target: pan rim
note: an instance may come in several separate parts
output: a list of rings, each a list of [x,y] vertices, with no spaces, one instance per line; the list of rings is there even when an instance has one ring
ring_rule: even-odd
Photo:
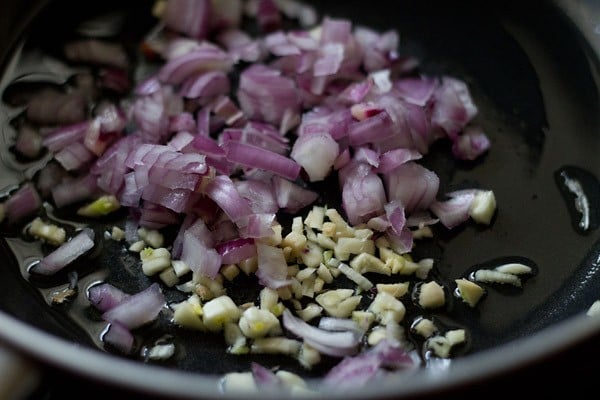
[[[236,393],[222,392],[219,385],[220,377],[211,377],[201,374],[169,369],[122,358],[73,343],[31,326],[0,310],[0,340],[24,355],[52,367],[57,367],[77,376],[97,381],[114,388],[120,388],[180,399],[204,398],[235,399]],[[340,399],[379,398],[422,395],[431,395],[498,376],[541,361],[568,348],[591,338],[600,332],[600,318],[580,313],[543,329],[532,335],[519,338],[499,346],[453,360],[451,369],[421,369],[409,375],[411,379],[399,380],[394,384],[377,385],[352,392],[341,392],[338,397],[333,393],[318,392],[330,400]],[[243,393],[247,399],[281,398],[282,392]],[[322,397],[317,393],[310,398]]]

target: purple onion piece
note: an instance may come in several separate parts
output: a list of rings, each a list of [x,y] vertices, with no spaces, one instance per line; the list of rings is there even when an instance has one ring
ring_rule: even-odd
[[[19,223],[26,218],[31,216],[38,212],[42,205],[42,201],[38,192],[32,183],[25,183],[15,192],[11,194],[4,204],[5,208],[5,211],[8,223],[13,224]]]
[[[102,283],[91,286],[88,290],[88,298],[91,304],[97,309],[102,312],[105,312],[113,308],[129,297],[129,295],[113,285],[109,283]]]
[[[113,322],[108,324],[106,328],[101,337],[101,340],[106,344],[110,346],[124,354],[129,354],[133,351],[135,339],[133,335],[129,329],[121,324],[117,322]]]
[[[70,240],[64,243],[52,252],[41,259],[39,263],[35,264],[30,270],[32,273],[44,275],[52,275],[69,265],[94,247],[94,238],[95,234],[93,230],[89,228],[84,228]]]
[[[166,304],[165,298],[158,283],[154,283],[142,291],[132,295],[124,299],[118,304],[102,314],[102,318],[108,322],[120,324],[127,329],[132,330],[151,322],[157,318],[160,312]]]

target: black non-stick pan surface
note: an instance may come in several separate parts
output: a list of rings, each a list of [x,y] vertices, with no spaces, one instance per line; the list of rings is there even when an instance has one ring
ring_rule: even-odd
[[[551,2],[477,2],[321,1],[313,3],[321,13],[382,30],[394,28],[400,32],[400,54],[413,56],[421,61],[420,69],[427,74],[456,76],[467,81],[480,112],[476,118],[493,142],[490,152],[478,163],[456,163],[444,143],[437,144],[422,162],[440,175],[441,192],[475,185],[494,190],[499,207],[491,227],[480,228],[471,223],[451,231],[438,229],[434,240],[419,242],[413,253],[417,258],[432,257],[436,260],[435,277],[447,284],[477,268],[515,257],[534,266],[535,274],[524,282],[523,289],[489,286],[484,301],[472,310],[456,301],[435,317],[449,325],[467,328],[470,334],[468,345],[442,376],[426,376],[345,396],[384,396],[429,393],[474,379],[485,378],[562,349],[598,330],[582,315],[600,295],[600,183],[600,144],[599,61],[574,25]],[[42,248],[8,229],[0,246],[0,309],[33,329],[32,340],[48,333],[57,347],[42,349],[13,336],[24,328],[21,324],[0,326],[2,337],[46,364],[54,365],[71,374],[139,391],[143,387],[156,394],[216,396],[210,378],[234,370],[248,370],[252,359],[305,374],[293,361],[271,357],[248,358],[226,354],[220,336],[178,333],[177,341],[183,353],[156,368],[105,351],[98,339],[103,323],[94,320],[82,299],[61,307],[47,306],[47,295],[68,281],[64,275],[51,280],[29,280],[25,266]],[[32,23],[23,27],[24,49],[38,48],[52,55],[81,19],[115,9],[125,13],[125,40],[134,40],[152,26],[148,2],[98,2],[52,1]],[[147,286],[152,279],[133,272],[135,259],[121,246],[108,243],[78,267],[80,285],[102,278],[134,293]],[[15,111],[3,100],[0,113],[2,136],[0,190],[7,190],[24,178],[32,178],[41,163],[22,163],[9,151],[14,133],[9,122]],[[14,77],[19,75],[19,60],[12,55],[20,43],[7,40],[12,46],[4,63],[3,96],[31,89],[31,85],[14,84]],[[574,196],[564,187],[563,173],[581,183],[589,202],[589,228],[581,229]],[[144,334],[153,339],[172,332],[167,322],[147,326]],[[100,233],[124,218],[123,213],[93,226]],[[239,283],[233,291],[251,297],[257,294]],[[323,196],[331,201],[337,197],[322,184]],[[39,71],[26,71],[47,74],[42,62]],[[75,360],[81,351],[80,364]]]

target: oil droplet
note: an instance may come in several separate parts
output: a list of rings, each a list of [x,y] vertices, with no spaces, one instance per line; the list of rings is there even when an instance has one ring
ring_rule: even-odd
[[[600,203],[600,183],[596,177],[588,171],[579,167],[573,166],[564,166],[557,170],[554,175],[556,182],[564,198],[575,229],[579,234],[586,234],[598,228],[600,224],[600,209],[598,206]]]

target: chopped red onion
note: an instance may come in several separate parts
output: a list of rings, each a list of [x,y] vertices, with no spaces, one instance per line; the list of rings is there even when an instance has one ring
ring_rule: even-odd
[[[97,179],[93,174],[88,174],[75,179],[65,180],[51,189],[52,198],[56,207],[59,208],[85,200],[87,200],[91,198],[98,188],[97,183]]]
[[[94,247],[94,231],[89,228],[85,228],[68,241],[64,243],[49,254],[45,256],[36,264],[30,270],[30,272],[43,275],[52,275],[64,268],[83,255]]]
[[[386,152],[380,155],[379,160],[379,164],[377,167],[377,172],[382,174],[386,174],[392,171],[397,167],[407,162],[421,159],[422,155],[418,151],[410,149],[401,148],[397,148]]]
[[[156,75],[152,75],[147,78],[139,82],[136,86],[134,91],[135,95],[140,96],[150,95],[157,92],[161,90],[161,83]]]
[[[411,213],[416,210],[420,210],[427,209],[435,199],[439,188],[439,178],[435,172],[429,170],[413,161],[409,161],[397,167],[389,173],[384,175],[384,183],[389,200],[397,200],[404,205],[406,212]]]
[[[288,110],[299,113],[300,109],[300,100],[298,91],[295,82],[291,79],[281,75],[281,72],[262,64],[255,64],[245,69],[240,75],[240,81],[237,95],[240,106],[249,119],[253,119],[270,123],[279,126],[286,111]]]
[[[430,210],[437,216],[444,226],[450,229],[461,224],[469,219],[469,211],[476,193],[476,190],[462,190],[452,192],[445,194],[451,199],[444,201],[434,201],[430,206]]]
[[[93,285],[88,289],[88,298],[91,304],[97,309],[102,312],[110,310],[127,298],[129,295],[113,285],[106,282]]]
[[[215,248],[222,258],[221,262],[224,264],[235,264],[252,257],[256,255],[256,247],[253,239],[245,238],[239,238],[218,244]]]
[[[262,60],[265,52],[262,47],[261,43],[257,40],[253,40],[247,33],[238,29],[229,29],[220,33],[216,38],[217,42],[226,48],[233,59],[236,63],[240,61],[251,62],[257,62]]]
[[[207,186],[205,190],[206,195],[214,201],[227,214],[230,219],[234,222],[253,213],[247,200],[242,197],[237,190],[232,180],[227,176],[221,175],[215,177]]]
[[[166,304],[164,295],[158,283],[153,283],[147,288],[124,299],[117,305],[102,314],[102,318],[108,322],[113,323],[117,323],[130,330],[138,328],[155,320]]]
[[[42,152],[43,142],[43,138],[39,132],[39,131],[28,125],[24,124],[19,128],[14,147],[16,152],[20,155],[29,159],[34,159],[40,156]]]
[[[291,159],[260,147],[234,141],[226,143],[226,156],[228,161],[252,168],[257,168],[272,172],[283,177],[294,181],[300,174],[301,166]]]
[[[214,248],[210,247],[206,240],[202,240],[189,229],[184,232],[183,236],[181,256],[181,260],[187,264],[193,272],[201,276],[206,276],[214,279],[220,270],[222,263],[222,257]]]
[[[452,147],[452,152],[455,158],[463,160],[474,160],[489,150],[491,144],[489,139],[480,126],[467,126],[464,130],[454,141]]]
[[[105,67],[100,70],[98,74],[99,76],[99,87],[116,93],[117,94],[123,95],[127,94],[130,90],[132,86],[127,70],[119,68]]]
[[[58,163],[54,162],[49,162],[40,170],[36,180],[35,185],[38,191],[42,198],[47,199],[51,194],[52,190],[62,182],[66,178],[68,174]]]
[[[218,47],[207,42],[203,42],[199,47],[190,52],[179,56],[168,61],[161,69],[158,76],[161,81],[175,85],[181,84],[187,79],[209,71],[219,71],[226,72],[230,70],[233,64],[233,59],[225,52]]]
[[[386,111],[384,111],[362,121],[352,123],[348,128],[348,134],[351,145],[356,146],[382,141],[394,134],[393,127],[393,122],[389,115]]]
[[[145,201],[140,209],[139,224],[141,226],[150,229],[161,229],[169,225],[177,225],[180,221],[179,214],[167,208],[160,205]]]
[[[73,124],[64,125],[48,133],[45,137],[43,141],[44,146],[48,148],[52,152],[57,152],[71,144],[83,140],[90,125],[90,120]]]
[[[303,208],[308,206],[314,202],[319,197],[318,193],[300,186],[286,179],[276,176],[272,176],[272,182],[277,203],[280,209],[288,213],[296,213]]]
[[[105,330],[101,336],[101,340],[106,344],[112,347],[120,352],[124,354],[129,354],[133,351],[135,339],[133,335],[129,329],[121,324],[117,322],[113,322],[108,324]]]
[[[386,231],[385,236],[389,242],[390,246],[396,253],[401,254],[405,254],[411,252],[414,244],[412,232],[406,227],[399,233],[390,227]]]
[[[220,0],[218,1],[213,1],[212,5],[210,27],[211,31],[220,31],[232,27],[236,27],[240,25],[242,14],[242,0]]]
[[[259,26],[262,32],[271,32],[276,30],[280,28],[282,24],[282,19],[281,14],[274,0],[258,0],[258,5],[256,18]]]
[[[10,194],[9,198],[5,201],[4,205],[7,221],[11,224],[16,224],[38,212],[42,204],[42,201],[38,192],[32,183],[25,183],[16,191]]]
[[[248,201],[251,208],[254,213],[275,213],[279,210],[279,206],[276,200],[271,184],[265,181],[253,179],[247,179],[249,180],[239,181],[240,180],[234,182],[236,188],[240,195]]]
[[[444,77],[441,83],[435,90],[433,94],[434,102],[431,118],[432,124],[443,129],[450,138],[455,138],[471,120],[477,114],[478,110],[471,97],[466,83],[457,79],[448,77]]]
[[[87,106],[85,98],[78,92],[64,93],[49,89],[39,93],[30,100],[27,107],[26,114],[28,120],[39,124],[48,126],[72,124],[78,122],[83,121],[86,117]]]
[[[66,58],[73,62],[82,63],[86,63],[94,65],[106,65],[124,69],[128,68],[129,64],[129,60],[126,52],[121,44],[98,39],[82,39],[66,43],[63,48]]]
[[[338,364],[330,370],[324,378],[323,383],[329,388],[342,391],[356,389],[363,386],[368,382],[374,379],[383,372],[385,368],[394,370],[401,369],[412,368],[416,366],[413,357],[397,343],[393,343],[388,340],[383,340],[370,349],[354,357],[346,357]]]
[[[74,142],[65,147],[54,155],[55,160],[59,162],[66,171],[77,171],[83,169],[83,167],[90,165],[95,158],[95,156],[82,142]]]
[[[380,32],[353,25],[349,20],[325,17],[317,30],[283,31],[283,17],[298,19],[303,25],[317,22],[313,8],[291,0],[257,0],[246,3],[263,37],[252,37],[241,29],[242,0],[170,0],[160,9],[162,20],[146,39],[142,50],[149,59],[165,62],[158,71],[133,87],[133,98],[122,107],[112,103],[97,104],[94,117],[88,118],[88,101],[97,100],[83,89],[65,93],[49,89],[29,101],[26,118],[39,125],[60,126],[49,133],[42,142],[53,154],[61,173],[58,178],[39,183],[60,207],[90,198],[99,193],[115,194],[122,205],[131,208],[126,231],[129,244],[138,239],[136,229],[179,227],[171,250],[172,259],[184,261],[197,276],[216,278],[222,266],[255,257],[259,260],[256,275],[261,285],[277,290],[292,284],[284,251],[261,240],[273,234],[278,212],[294,214],[315,203],[320,195],[305,185],[337,173],[345,215],[351,225],[365,224],[387,239],[391,248],[401,255],[411,251],[414,243],[411,229],[441,222],[450,229],[465,221],[475,192],[467,190],[448,193],[449,201],[436,201],[440,182],[436,174],[417,163],[436,139],[450,138],[454,158],[473,161],[487,151],[491,143],[480,127],[470,124],[478,112],[465,82],[450,77],[436,78],[416,74],[417,59],[398,55],[399,34],[394,30]],[[388,371],[414,364],[410,355],[396,344],[385,340],[356,358],[364,333],[354,321],[323,317],[316,328],[284,310],[283,323],[286,330],[326,356],[347,357],[326,376],[326,384],[344,387],[359,387]],[[135,344],[131,331],[156,319],[167,302],[157,283],[132,296],[106,283],[89,287],[88,298],[110,324],[103,336],[105,343],[129,355]],[[64,51],[71,61],[100,65],[99,88],[124,96],[132,87],[127,69],[129,62],[121,46],[97,40],[84,40],[68,44]],[[32,273],[53,274],[93,248],[93,231],[85,230],[32,267]],[[5,203],[9,221],[20,220],[38,210],[42,202],[33,187],[22,204],[17,193]],[[254,362],[252,369],[257,384],[280,385],[282,381],[271,371]],[[239,81],[230,76],[234,66],[240,67]],[[91,164],[90,174],[78,173]],[[22,153],[35,152],[21,145]]]
[[[364,222],[365,223],[371,218],[383,213],[384,209],[384,205],[387,201],[383,183],[380,177],[376,174],[371,166],[363,162],[352,161],[341,169],[339,173],[340,184],[342,188],[342,204],[349,221],[353,225],[357,225]]]
[[[252,372],[255,382],[260,388],[265,390],[274,389],[281,385],[281,380],[274,372],[255,362],[251,362],[251,368]]]
[[[230,82],[228,77],[223,71],[210,71],[208,72],[191,76],[184,81],[180,89],[180,94],[186,98],[195,99],[201,99],[204,101],[229,93],[230,89]]]
[[[240,236],[244,238],[257,238],[255,239],[270,237],[273,233],[273,223],[275,220],[275,213],[254,213],[241,218],[235,222],[239,229]]]
[[[390,224],[390,228],[396,235],[400,236],[405,229],[406,222],[406,218],[404,208],[400,202],[394,200],[384,205],[387,220]]]
[[[412,104],[423,107],[428,103],[436,87],[437,83],[433,78],[427,77],[422,77],[416,78],[408,77],[397,80],[394,84],[394,88],[403,99]]]
[[[192,38],[201,39],[207,36],[210,30],[210,22],[212,14],[213,1],[209,0],[169,0],[163,16],[163,21],[167,27],[175,31],[180,32]]]

